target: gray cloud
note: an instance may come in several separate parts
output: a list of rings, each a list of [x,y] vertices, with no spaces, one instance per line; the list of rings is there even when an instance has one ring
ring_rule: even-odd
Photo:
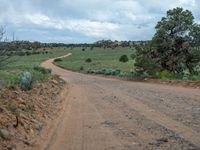
[[[74,42],[91,42],[102,39],[123,40],[146,40],[150,39],[154,33],[154,27],[159,20],[164,16],[167,10],[176,7],[182,7],[191,10],[195,17],[198,23],[200,20],[200,15],[198,11],[200,7],[200,0],[169,0],[164,2],[156,0],[83,0],[61,0],[20,0],[0,0],[0,25],[7,25],[8,37],[13,31],[17,35],[19,39],[28,40],[38,40],[46,42],[63,42],[67,43]]]

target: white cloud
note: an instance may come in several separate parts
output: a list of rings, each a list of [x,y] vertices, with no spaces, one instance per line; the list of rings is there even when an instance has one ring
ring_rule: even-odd
[[[34,29],[33,35],[37,35],[34,40],[38,39],[39,35],[43,34],[42,30],[45,30],[48,34],[47,40],[55,40],[55,38],[50,38],[50,36],[58,38],[56,40],[57,42],[59,38],[62,42],[65,39],[77,41],[92,41],[100,39],[134,40],[147,40],[151,38],[154,32],[154,27],[161,17],[165,15],[166,11],[175,7],[181,7],[192,10],[198,21],[200,16],[198,11],[200,7],[200,0],[169,0],[164,2],[160,0],[83,0],[73,0],[73,2],[69,0],[36,0],[32,1],[22,0],[0,0],[0,24],[11,26],[13,31],[17,30],[23,39],[28,39],[35,37],[30,35],[23,36],[23,32],[19,29]],[[66,38],[62,37],[66,35]]]
[[[67,19],[67,20],[51,18],[43,14],[27,14],[22,17],[18,21],[21,25],[31,23],[41,27],[48,28],[61,29],[59,30],[69,29],[67,30],[78,32],[83,34],[87,36],[94,37],[102,37],[102,38],[107,36],[107,34],[111,34],[112,32],[116,32],[120,27],[120,25],[108,22],[104,22],[94,21],[83,19]]]
[[[179,2],[183,5],[195,7],[196,5],[196,0],[179,0]]]

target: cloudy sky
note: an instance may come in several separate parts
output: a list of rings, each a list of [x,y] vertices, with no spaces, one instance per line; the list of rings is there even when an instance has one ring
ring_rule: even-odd
[[[13,32],[18,40],[26,40],[48,42],[80,43],[81,42],[93,42],[101,39],[122,40],[147,40],[151,38],[155,31],[154,28],[156,24],[165,14],[167,10],[176,7],[182,7],[191,10],[195,17],[196,22],[200,22],[200,14],[198,10],[200,10],[200,0],[128,0],[0,0],[0,25],[6,26],[7,36],[11,39]]]

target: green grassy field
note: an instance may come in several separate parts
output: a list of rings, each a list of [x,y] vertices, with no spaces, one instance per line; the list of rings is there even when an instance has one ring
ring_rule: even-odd
[[[0,81],[9,84],[16,84],[17,80],[18,82],[19,74],[23,71],[31,71],[35,77],[39,80],[44,80],[44,76],[43,76],[39,73],[35,71],[33,71],[33,67],[34,65],[38,65],[43,61],[47,59],[56,57],[61,56],[67,53],[65,49],[63,48],[53,48],[52,50],[50,49],[48,50],[52,53],[44,54],[38,54],[26,56],[14,56],[9,59],[9,63],[8,64],[1,67],[0,68]]]
[[[88,70],[91,69],[99,69],[106,68],[119,69],[122,71],[129,71],[132,69],[133,69],[134,64],[134,60],[129,56],[134,53],[134,49],[132,48],[119,48],[113,49],[109,48],[103,49],[105,48],[95,48],[91,50],[90,48],[86,48],[84,52],[82,49],[83,48],[73,48],[75,49],[68,51],[73,53],[72,54],[72,55],[68,57],[61,59],[63,60],[55,63],[58,64],[58,65],[74,71],[81,71],[80,68],[83,68],[83,72]],[[128,62],[124,63],[119,61],[120,56],[124,55],[124,54],[128,56],[129,60]],[[87,60],[89,58],[93,61],[89,62],[86,62],[86,58]]]

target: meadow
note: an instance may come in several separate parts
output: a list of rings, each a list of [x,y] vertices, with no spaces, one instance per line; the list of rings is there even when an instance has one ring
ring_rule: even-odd
[[[34,71],[33,67],[36,65],[40,65],[41,62],[48,59],[57,57],[66,54],[66,52],[65,48],[61,47],[59,48],[47,49],[45,50],[49,52],[47,53],[43,53],[31,55],[18,56],[14,56],[9,59],[7,64],[1,67],[0,68],[0,81],[8,85],[17,84],[20,74],[24,71],[31,71],[34,76],[35,80],[37,80],[42,81],[47,79],[48,77],[48,75],[44,75],[40,72],[36,71]],[[40,51],[39,49],[38,51]]]
[[[119,69],[122,71],[126,72],[131,70],[134,66],[134,61],[131,57],[131,54],[135,53],[135,49],[133,48],[128,47],[124,48],[114,48],[116,49],[108,48],[100,48],[96,47],[92,48],[84,48],[78,47],[68,51],[72,53],[72,55],[68,57],[62,59],[62,61],[57,61],[56,64],[63,67],[74,71],[78,71],[85,72],[89,70],[97,70],[105,68],[106,69],[110,68],[111,69]],[[129,60],[126,62],[120,62],[119,59],[122,55],[127,55],[127,56]],[[91,59],[88,61],[86,60]]]

